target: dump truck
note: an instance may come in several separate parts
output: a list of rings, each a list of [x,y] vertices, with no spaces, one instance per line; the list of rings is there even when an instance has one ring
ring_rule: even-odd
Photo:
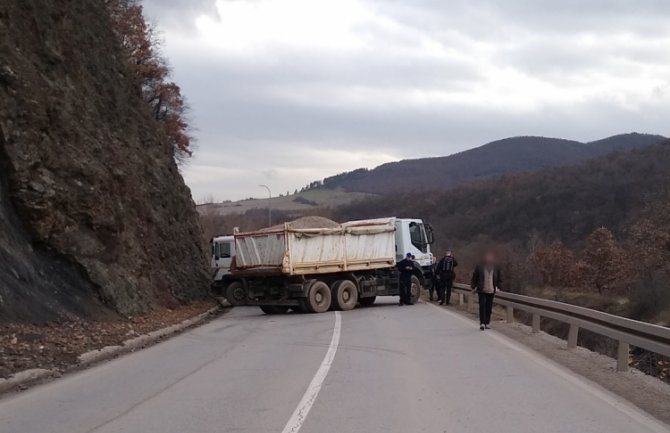
[[[331,227],[313,228],[296,228],[287,223],[281,227],[212,238],[213,288],[221,293],[233,306],[259,306],[266,314],[279,314],[292,310],[310,313],[321,313],[330,309],[350,310],[359,305],[372,305],[378,296],[399,296],[399,275],[395,264],[409,252],[415,256],[415,270],[411,284],[412,301],[418,300],[422,288],[429,280],[434,259],[429,247],[433,242],[432,227],[419,219],[406,219],[393,217],[348,222]]]

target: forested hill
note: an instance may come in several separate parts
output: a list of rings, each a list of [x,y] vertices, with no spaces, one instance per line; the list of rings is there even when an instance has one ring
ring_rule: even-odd
[[[435,189],[443,189],[499,175],[537,170],[542,168],[569,165],[616,151],[627,150],[651,145],[664,140],[663,136],[632,133],[619,135],[593,142],[588,143],[545,137],[515,137],[492,142],[480,147],[445,157],[414,159],[384,164],[372,170],[361,169],[324,179],[323,187],[333,189],[339,188],[349,191],[384,194],[399,191]]]
[[[596,228],[605,226],[621,236],[644,208],[654,208],[668,200],[670,188],[670,140],[640,149],[606,155],[573,166],[548,168],[532,173],[508,175],[431,194],[405,193],[365,200],[337,208],[334,217],[337,221],[393,215],[400,217],[419,217],[431,222],[444,243],[464,245],[482,237],[504,243],[524,243],[533,230],[546,239],[558,239],[571,246],[577,246]]]

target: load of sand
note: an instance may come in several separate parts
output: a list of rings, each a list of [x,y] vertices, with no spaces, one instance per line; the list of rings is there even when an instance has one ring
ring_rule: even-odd
[[[327,218],[319,216],[308,216],[299,218],[288,223],[289,228],[294,229],[311,229],[334,228],[340,227],[340,224]],[[284,224],[280,224],[261,230],[262,231],[270,231],[281,230],[284,228]]]

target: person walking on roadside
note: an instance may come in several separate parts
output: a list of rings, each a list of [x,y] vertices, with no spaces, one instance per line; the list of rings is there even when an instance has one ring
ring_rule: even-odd
[[[500,286],[502,281],[500,269],[496,262],[495,255],[491,252],[487,252],[483,257],[480,263],[476,266],[472,275],[471,284],[472,291],[478,293],[479,303],[480,330],[490,329],[489,327],[495,293],[500,290]]]
[[[451,293],[456,274],[455,273],[455,267],[459,265],[455,258],[451,249],[446,251],[445,255],[438,263],[435,272],[437,281],[438,295],[438,300],[440,305],[446,304],[450,304]]]
[[[399,272],[399,282],[400,296],[399,305],[412,305],[411,298],[411,279],[414,272],[414,264],[411,253],[407,253],[405,258],[396,265]]]

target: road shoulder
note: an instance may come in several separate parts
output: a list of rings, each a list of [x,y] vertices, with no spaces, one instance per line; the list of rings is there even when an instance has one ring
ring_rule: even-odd
[[[17,391],[22,391],[28,388],[79,370],[144,348],[176,335],[195,326],[201,325],[213,318],[223,311],[221,305],[214,303],[202,304],[186,308],[182,311],[167,317],[157,322],[151,322],[144,324],[144,333],[120,334],[116,337],[112,332],[105,341],[114,343],[83,352],[77,353],[70,353],[70,357],[62,357],[57,363],[45,355],[31,357],[30,362],[35,365],[23,370],[15,369],[12,374],[4,378],[0,378],[0,398]],[[26,351],[32,348],[28,345],[23,352],[17,351],[15,356],[27,356],[32,354]],[[59,338],[66,338],[60,336],[61,332],[53,336],[42,336],[44,340]],[[67,347],[54,345],[56,353],[68,350]],[[39,342],[39,349],[45,346]],[[92,326],[92,331],[100,328]]]
[[[631,369],[627,372],[616,372],[616,360],[581,347],[574,349],[567,349],[566,341],[543,332],[533,335],[531,327],[519,323],[507,324],[499,311],[492,326],[495,331],[524,346],[542,355],[557,364],[589,380],[615,395],[621,397],[652,416],[670,425],[670,386],[658,379],[635,369]],[[441,307],[433,305],[437,308],[444,309],[472,320],[473,326],[477,325],[475,315],[458,306],[448,307]]]

